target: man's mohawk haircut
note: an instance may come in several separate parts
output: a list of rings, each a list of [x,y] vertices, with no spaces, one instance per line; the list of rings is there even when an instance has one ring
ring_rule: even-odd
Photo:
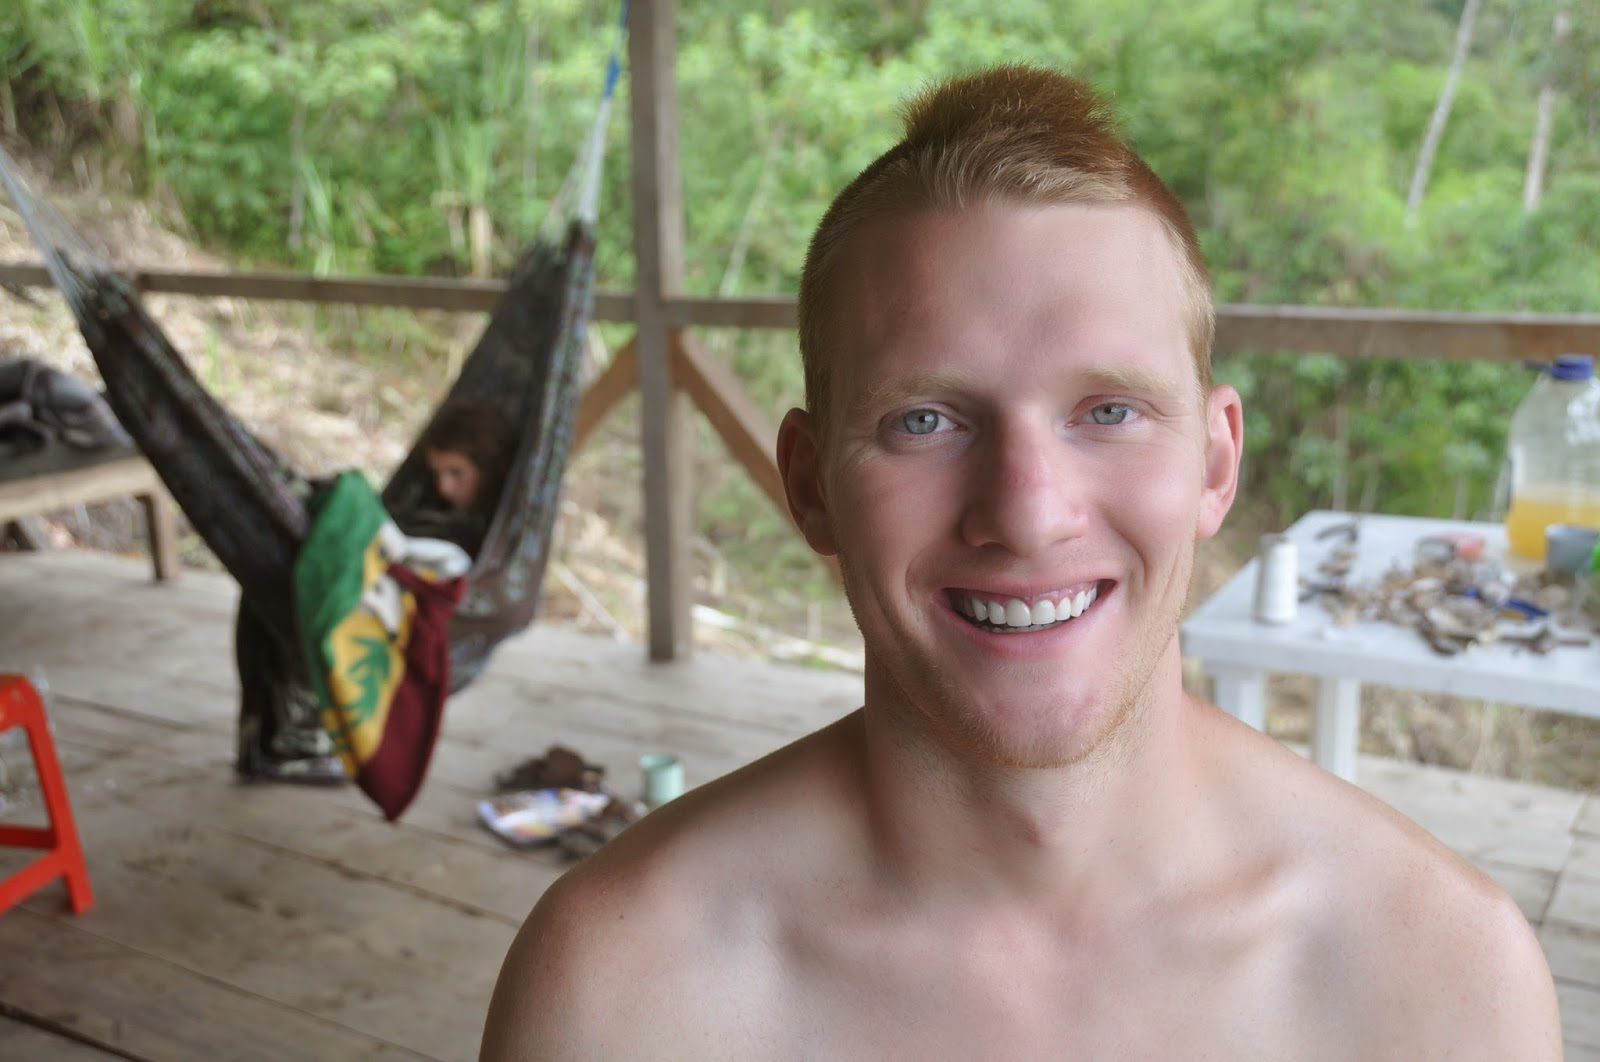
[[[1137,160],[1117,136],[1111,110],[1086,83],[1058,73],[1020,64],[994,68],[933,85],[911,99],[903,109],[904,137],[884,159],[887,164],[914,158],[932,192],[948,204],[960,207],[973,197],[999,194],[1049,200],[1070,189],[1106,202],[1132,198],[1121,186],[1128,176],[1129,159]],[[942,150],[953,143],[964,146],[958,153]]]
[[[1080,80],[1022,65],[1004,66],[932,86],[908,101],[903,109],[905,144],[961,139],[977,130],[1010,130],[1013,137],[1035,133],[1038,148],[1053,154],[1060,133],[1072,129],[1083,141],[1112,141],[1115,136],[1110,112],[1096,94]]]

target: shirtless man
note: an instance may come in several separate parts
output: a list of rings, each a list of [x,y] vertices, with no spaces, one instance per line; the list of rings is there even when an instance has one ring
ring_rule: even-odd
[[[489,1014],[483,1053],[487,1059],[819,1058],[1326,1059],[1559,1059],[1562,1048],[1551,975],[1528,923],[1497,886],[1394,811],[1181,690],[1177,631],[1197,541],[1216,532],[1234,496],[1242,437],[1240,397],[1210,380],[1211,298],[1203,263],[1182,206],[1111,130],[1085,86],[1055,74],[1009,67],[944,84],[911,106],[906,139],[869,167],[832,205],[810,247],[799,295],[808,407],[785,418],[777,447],[794,517],[814,549],[838,557],[867,652],[863,709],[653,813],[547,891],[510,951]]]

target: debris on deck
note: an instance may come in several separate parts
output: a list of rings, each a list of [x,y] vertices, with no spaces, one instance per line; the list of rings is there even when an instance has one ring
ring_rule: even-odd
[[[579,752],[554,744],[540,757],[535,757],[495,776],[496,796],[478,802],[479,820],[495,834],[516,847],[534,847],[554,844],[569,858],[585,858],[644,814],[643,804],[623,798],[603,784],[605,767],[587,762]]]

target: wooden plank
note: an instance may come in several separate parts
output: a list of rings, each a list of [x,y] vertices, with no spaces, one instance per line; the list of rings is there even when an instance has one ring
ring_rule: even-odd
[[[49,917],[27,908],[17,908],[0,921],[0,1007],[126,1057],[156,1059],[196,1058],[270,1062],[282,1059],[418,1058],[419,1054],[269,1000],[115,942],[84,928],[89,919],[77,922]]]
[[[159,582],[166,582],[176,578],[181,568],[177,545],[177,528],[174,503],[163,488],[158,487],[138,497],[145,514],[148,538],[155,578]]]
[[[387,823],[354,786],[334,787],[237,783],[226,762],[198,763],[194,749],[196,734],[168,737],[165,744],[148,731],[126,745],[119,761],[89,760],[69,773],[77,819],[98,832],[105,817],[120,818],[122,805],[136,800],[147,814],[128,835],[130,846],[145,853],[139,860],[168,860],[166,836],[199,830],[219,832],[253,847],[263,859],[285,858],[331,868],[344,880],[363,880],[399,888],[401,896],[417,897],[419,912],[438,904],[515,929],[547,886],[567,868],[560,860],[541,862],[503,844],[476,822],[476,801],[489,793],[487,773],[470,789],[429,780],[433,805],[447,813],[418,824],[410,814],[399,824]],[[84,740],[101,743],[103,734],[85,732],[79,716],[57,718],[64,748],[77,749]],[[99,847],[89,850],[91,875],[120,856],[118,850]]]
[[[630,644],[546,625],[533,630],[498,655],[486,676],[522,682],[508,694],[489,698],[480,706],[469,700],[463,712],[516,711],[519,698],[539,689],[587,689],[597,695],[659,706],[666,712],[705,719],[733,729],[758,728],[795,738],[861,705],[864,685],[861,676],[711,653],[667,668],[640,659]]]
[[[1391,309],[1222,304],[1217,307],[1218,351],[1287,350],[1359,357],[1518,360],[1600,348],[1600,314],[1478,314]],[[285,273],[178,271],[131,268],[124,273],[143,291],[210,297],[227,297],[486,312],[506,287],[503,281],[389,277],[315,277]],[[668,325],[794,330],[797,323],[796,301],[792,294],[733,298],[685,296],[671,293],[661,302]],[[596,292],[594,318],[609,321],[633,321],[637,295],[627,292]],[[36,263],[0,263],[0,280],[21,286],[52,286],[46,270]]]
[[[132,267],[120,272],[138,291],[199,297],[225,297],[271,301],[288,301],[488,313],[508,286],[504,280],[389,277],[324,277],[278,272],[229,271],[173,271]],[[627,292],[596,292],[593,315],[599,320],[631,321],[634,298]],[[0,264],[0,280],[21,286],[53,287],[53,283],[42,265],[31,263]]]
[[[775,455],[776,429],[748,396],[733,373],[700,347],[693,337],[679,333],[671,339],[676,382],[683,388],[723,441],[730,453],[782,515],[788,516],[786,493]]]
[[[109,794],[93,792],[75,802],[97,894],[97,907],[79,923],[103,939],[180,966],[194,974],[293,1010],[433,1058],[469,1059],[474,1055],[495,977],[517,927],[509,917],[489,917],[370,876],[236,836],[217,823],[211,802],[268,798],[277,787],[241,787],[190,771],[162,778],[154,772]],[[56,910],[61,897],[44,894],[24,905],[36,914]],[[313,812],[294,821],[301,831],[321,830],[321,819]],[[124,764],[100,768],[126,781]],[[393,843],[406,844],[407,832],[394,830]],[[4,969],[18,968],[8,956]]]
[[[70,777],[97,887],[115,898],[97,912],[97,924],[117,940],[217,979],[416,1047],[435,1057],[470,1057],[495,971],[514,930],[539,896],[568,865],[551,854],[514,852],[476,825],[473,809],[482,788],[472,792],[431,784],[428,802],[452,817],[444,829],[385,824],[355,790],[234,784],[225,763],[195,769],[193,754],[149,739],[159,725],[131,722],[115,709],[84,708],[73,701],[57,722],[66,748],[87,737],[83,717],[92,715],[124,729],[105,737],[130,737],[120,757],[98,760]],[[454,1000],[451,1022],[430,1014],[410,1025],[376,1001],[434,995],[445,980],[483,997]],[[290,920],[279,928],[280,945],[267,943],[274,917]],[[144,926],[134,907],[164,924],[160,929]],[[386,966],[390,972],[362,974],[362,962]],[[181,740],[211,736],[167,728]],[[449,936],[449,944],[429,938],[433,932]],[[471,954],[451,953],[462,940]],[[313,954],[326,945],[333,958]],[[125,729],[145,729],[143,740]]]
[[[538,688],[529,684],[523,688],[526,701],[519,709],[520,723],[507,724],[505,715],[486,714],[454,725],[450,739],[439,746],[440,777],[482,793],[488,789],[494,772],[541,753],[552,743],[573,746],[593,761],[602,763],[626,786],[640,755],[655,752],[679,752],[700,781],[708,781],[789,743],[800,734],[778,732],[768,728],[719,726],[717,722],[685,713],[665,713],[644,700],[573,689]],[[525,742],[508,746],[504,736],[513,725]],[[490,750],[490,756],[464,755],[463,745]]]
[[[689,543],[692,528],[689,485],[691,439],[687,399],[675,386],[664,299],[681,292],[683,276],[683,225],[675,73],[675,0],[653,0],[631,6],[629,41],[636,294],[637,350],[642,398],[641,437],[644,465],[649,653],[653,660],[664,661],[686,657],[692,648],[692,576]]]
[[[388,882],[426,900],[518,927],[546,888],[564,872],[566,864],[539,851],[516,851],[473,822],[463,836],[434,834],[406,823],[388,824],[372,811],[330,810],[320,794],[302,787],[252,787],[251,798],[230,811],[225,830],[253,844],[321,862],[340,871]],[[455,792],[454,801],[472,817],[476,799]],[[275,813],[277,808],[302,805],[305,811],[293,818]],[[482,846],[463,842],[468,838],[493,842]]]
[[[677,361],[677,380],[722,439],[730,453],[786,520],[790,517],[785,488],[776,458],[776,429],[748,396],[736,377],[686,333],[675,333],[674,350]],[[842,573],[835,558],[818,556],[817,560],[842,585]]]
[[[1296,351],[1347,356],[1409,359],[1518,361],[1524,359],[1548,359],[1562,352],[1600,350],[1600,315],[1466,314],[1359,308],[1224,305],[1218,307],[1216,348],[1218,352]]]
[[[798,326],[797,300],[792,294],[748,297],[712,297],[678,296],[667,299],[665,306],[669,323],[680,328],[693,326],[772,329],[794,331]]]
[[[219,681],[196,675],[169,675],[141,664],[137,658],[112,659],[109,651],[106,658],[96,660],[92,656],[71,662],[47,659],[38,661],[53,691],[91,704],[116,705],[152,720],[219,733],[231,732],[239,703],[237,679]],[[233,667],[231,654],[223,658],[229,668]],[[114,651],[120,658],[124,650],[119,645]]]
[[[637,390],[639,377],[634,338],[619,348],[605,370],[589,387],[583,397],[575,419],[573,442],[574,450],[580,448],[589,436],[623,399]]]
[[[20,516],[41,514],[128,495],[146,494],[162,488],[158,475],[143,457],[132,456],[122,459],[25,478],[0,480],[0,520],[8,520]]]
[[[0,1058],[21,1060],[26,1059],[47,1059],[53,1062],[98,1062],[127,1056],[103,1050],[72,1037],[3,1013],[4,1004],[0,1001]]]

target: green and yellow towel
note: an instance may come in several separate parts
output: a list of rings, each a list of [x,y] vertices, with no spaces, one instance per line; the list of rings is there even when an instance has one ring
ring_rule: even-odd
[[[457,547],[429,541],[425,550],[399,532],[375,491],[360,473],[346,471],[312,502],[313,523],[293,569],[298,631],[312,681],[322,704],[322,723],[335,740],[349,772],[392,822],[403,812],[420,788],[437,736],[450,681],[449,622],[464,591],[468,557]]]

